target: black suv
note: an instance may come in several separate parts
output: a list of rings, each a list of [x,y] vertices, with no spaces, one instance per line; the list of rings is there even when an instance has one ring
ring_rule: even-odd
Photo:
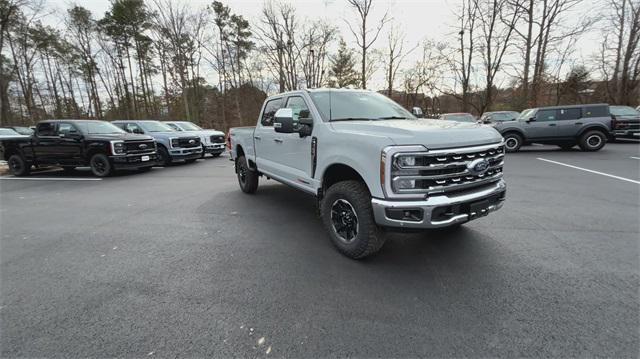
[[[29,174],[31,167],[55,165],[70,170],[80,166],[90,166],[94,175],[100,177],[109,176],[114,170],[123,169],[149,169],[156,164],[157,158],[155,141],[150,136],[129,134],[108,122],[89,120],[49,120],[38,123],[34,135],[30,137],[10,139],[1,141],[5,159],[12,173],[17,176],[21,176]]]
[[[557,145],[566,150],[578,145],[583,151],[598,151],[604,146],[611,133],[612,117],[610,113],[608,104],[587,104],[578,105],[532,108],[523,111],[515,121],[506,121],[495,123],[493,127],[503,135],[507,152],[513,152],[518,151],[522,144],[536,143]]]

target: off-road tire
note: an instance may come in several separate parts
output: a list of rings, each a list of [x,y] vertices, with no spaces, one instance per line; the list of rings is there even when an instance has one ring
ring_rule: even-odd
[[[15,176],[24,176],[29,175],[31,166],[22,156],[18,154],[13,154],[15,155],[10,156],[7,162],[10,172]]]
[[[169,166],[172,164],[172,160],[166,148],[162,146],[158,146],[157,151],[158,159],[157,164],[160,166]]]
[[[236,161],[236,171],[238,179],[238,182],[242,191],[245,193],[251,194],[255,193],[258,187],[259,176],[257,171],[251,169],[248,164],[246,158],[243,156],[239,156]]]
[[[505,144],[505,151],[508,152],[518,152],[523,143],[523,138],[519,134],[512,132],[508,133],[507,133],[503,136]]]
[[[591,152],[598,151],[603,148],[606,143],[607,137],[602,131],[596,130],[592,130],[584,133],[580,138],[579,142],[579,146],[583,151],[587,151]]]
[[[110,162],[108,157],[104,154],[98,153],[92,156],[89,162],[92,173],[97,177],[105,177],[110,176],[113,172],[113,168]]]
[[[360,259],[371,255],[379,251],[382,247],[386,239],[384,235],[384,231],[376,224],[373,214],[371,202],[371,196],[365,184],[358,181],[350,180],[336,183],[327,190],[323,199],[320,205],[320,213],[323,224],[329,235],[333,244],[341,253],[350,258],[355,259]],[[334,218],[332,218],[332,208],[339,200],[346,201],[355,212],[357,223],[357,232],[354,238],[347,242],[347,241],[338,235],[334,225]]]

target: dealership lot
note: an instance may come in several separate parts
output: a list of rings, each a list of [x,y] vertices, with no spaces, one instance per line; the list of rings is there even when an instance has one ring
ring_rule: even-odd
[[[348,260],[333,249],[316,215],[314,198],[272,181],[261,180],[256,196],[241,194],[228,157],[100,179],[83,170],[69,174],[46,170],[26,178],[1,177],[0,182],[0,344],[2,357],[110,356],[147,357],[237,356],[242,357],[378,357],[423,356],[442,357],[589,356],[636,357],[639,349],[639,287],[640,143],[631,141],[609,144],[599,153],[565,152],[553,146],[531,146],[507,156],[505,172],[509,195],[503,210],[465,225],[462,229],[413,234],[391,234],[380,254],[362,261]]]

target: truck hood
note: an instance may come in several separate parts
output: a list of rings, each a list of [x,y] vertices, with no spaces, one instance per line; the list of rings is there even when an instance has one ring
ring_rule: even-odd
[[[139,134],[123,133],[115,133],[113,134],[90,134],[86,135],[86,139],[97,140],[121,140],[125,141],[146,140],[151,140],[153,139],[149,136]]]
[[[493,127],[479,124],[427,119],[417,119],[415,120],[392,120],[331,122],[332,127],[336,131],[350,133],[354,135],[362,134],[374,136],[386,136],[397,145],[413,145],[420,144],[430,149],[470,146],[501,142],[502,136]]]

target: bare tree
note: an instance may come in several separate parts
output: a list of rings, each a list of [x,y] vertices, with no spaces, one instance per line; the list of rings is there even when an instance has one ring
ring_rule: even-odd
[[[2,55],[5,48],[5,39],[11,25],[15,20],[20,10],[28,5],[28,0],[2,0],[0,3],[0,125],[4,125],[9,118],[9,99],[8,95],[9,79],[9,75],[7,71],[5,71],[5,61]]]
[[[452,61],[452,68],[456,76],[456,80],[460,82],[462,94],[460,98],[454,89],[450,94],[460,99],[462,103],[462,112],[468,112],[471,105],[471,80],[473,69],[474,55],[476,51],[476,35],[474,34],[479,15],[478,3],[474,0],[463,0],[462,8],[458,17],[459,27],[458,36],[459,34],[459,61]]]
[[[303,53],[301,57],[302,71],[307,89],[320,87],[324,84],[325,80],[328,56],[328,46],[332,41],[338,29],[321,20],[312,23],[303,30],[303,34],[301,40],[301,46]]]
[[[405,57],[418,47],[416,46],[408,50],[405,50],[405,34],[396,26],[391,26],[387,34],[387,46],[386,51],[383,57],[383,61],[385,69],[385,73],[387,82],[387,90],[388,96],[392,96],[393,87],[397,73]]]
[[[367,54],[370,48],[375,42],[384,26],[390,19],[387,11],[380,20],[376,22],[374,27],[370,27],[368,23],[373,0],[347,0],[348,4],[354,9],[355,9],[359,18],[359,22],[356,31],[349,22],[345,20],[349,29],[356,39],[356,43],[361,52],[361,87],[366,90],[367,74],[370,70],[367,65]]]
[[[640,2],[632,0],[606,1],[612,10],[604,34],[599,57],[600,69],[607,83],[606,90],[610,102],[619,104],[630,105],[637,100],[637,91],[640,74],[640,53],[638,45],[640,41]],[[615,37],[610,37],[612,27],[615,31]]]

